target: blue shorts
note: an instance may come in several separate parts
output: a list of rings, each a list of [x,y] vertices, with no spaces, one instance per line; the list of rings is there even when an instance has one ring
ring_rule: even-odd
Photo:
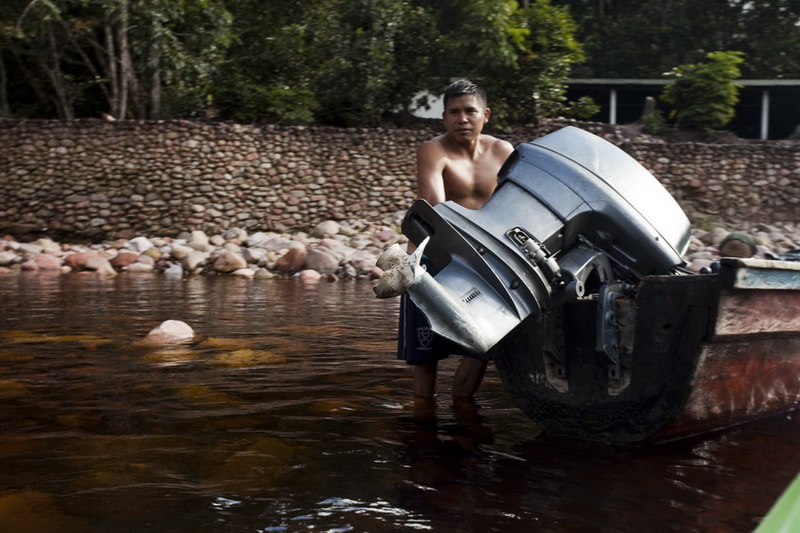
[[[456,343],[434,333],[431,329],[429,321],[407,294],[403,294],[401,298],[397,358],[405,361],[411,365],[430,364],[446,358],[450,355],[464,355],[487,361],[491,360],[491,351],[484,354],[474,354]],[[430,264],[423,259],[423,263],[432,271]]]

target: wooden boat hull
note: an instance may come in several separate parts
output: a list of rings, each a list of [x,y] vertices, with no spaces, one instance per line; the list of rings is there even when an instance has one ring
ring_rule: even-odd
[[[570,302],[544,318],[524,322],[505,338],[495,361],[505,385],[525,413],[549,433],[622,445],[670,440],[717,429],[800,407],[800,264],[752,260],[723,260],[719,274],[645,277],[639,282],[634,297],[618,299],[615,305],[621,346],[618,371],[609,371],[615,365],[598,345],[597,299]]]

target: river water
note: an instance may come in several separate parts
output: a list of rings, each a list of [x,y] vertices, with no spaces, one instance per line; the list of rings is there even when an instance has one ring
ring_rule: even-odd
[[[105,280],[92,277],[23,273],[0,277],[0,532],[381,532],[385,531],[500,532],[750,532],[800,469],[800,416],[781,416],[669,444],[638,449],[609,447],[546,436],[513,405],[492,367],[474,405],[453,406],[446,389],[431,406],[412,402],[410,373],[393,357],[398,300],[376,300],[367,281],[342,281],[304,285],[292,280],[250,280],[228,277],[169,280],[161,276],[127,274]],[[136,343],[167,318],[181,320],[194,327],[198,339],[187,347],[159,348]],[[441,372],[443,390],[456,361],[446,361]]]

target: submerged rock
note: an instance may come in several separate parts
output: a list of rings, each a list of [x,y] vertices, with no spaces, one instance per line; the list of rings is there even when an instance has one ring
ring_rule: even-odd
[[[276,261],[275,269],[280,272],[295,272],[301,270],[304,266],[308,253],[304,245],[296,245],[288,250],[287,252]]]
[[[311,249],[308,251],[304,265],[306,269],[312,269],[322,274],[327,274],[335,272],[338,268],[340,262],[338,258],[325,247],[320,246]]]
[[[129,251],[124,251],[109,259],[110,264],[116,268],[126,268],[135,263],[138,259],[140,254],[135,252]]]
[[[302,271],[298,274],[298,278],[303,282],[316,282],[320,280],[322,276],[322,274],[315,270],[311,269],[307,269]]]
[[[61,270],[61,261],[55,256],[45,253],[41,253],[32,256],[25,262],[21,266],[23,270]]]
[[[52,533],[69,531],[76,532],[86,532],[91,531],[89,525],[78,518],[65,514],[59,507],[55,497],[48,493],[30,490],[19,490],[0,495],[0,531],[35,531],[39,533]]]
[[[84,264],[84,270],[92,271],[103,277],[113,277],[117,275],[117,272],[107,258],[100,256],[93,256],[88,258]]]
[[[213,268],[216,272],[227,273],[232,273],[239,270],[247,268],[247,262],[241,254],[228,250],[224,250],[221,254],[215,257],[213,263]]]
[[[178,344],[191,342],[194,337],[194,332],[192,328],[184,322],[176,320],[167,320],[149,332],[147,336],[142,341],[142,343],[149,344]]]
[[[164,270],[164,274],[166,278],[173,279],[181,279],[184,274],[184,269],[179,265],[173,265]]]
[[[242,348],[229,352],[218,355],[209,363],[215,366],[238,367],[249,367],[285,363],[286,359],[285,355],[267,350],[262,350],[247,348]]]

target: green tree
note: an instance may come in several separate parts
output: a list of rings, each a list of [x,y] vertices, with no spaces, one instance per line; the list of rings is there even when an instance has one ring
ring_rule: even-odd
[[[800,3],[796,0],[761,0],[757,2],[750,2],[751,8],[744,11],[741,27],[747,31],[738,33],[735,45],[729,48],[744,51],[748,61],[742,66],[743,77],[764,79],[775,78],[800,79]]]
[[[46,116],[53,113],[64,119],[108,113],[118,118],[151,118],[161,116],[163,106],[172,107],[172,112],[184,113],[189,106],[194,109],[207,98],[211,72],[223,57],[222,52],[229,38],[228,28],[230,17],[220,2],[205,0],[178,0],[171,2],[151,0],[30,0],[23,2],[14,2],[0,13],[0,53],[3,59],[3,70],[8,79],[17,76],[26,83],[16,85],[15,92],[23,102],[30,102],[29,112],[22,110],[21,115]],[[25,98],[26,90],[36,98]]]
[[[509,112],[509,118],[516,122],[532,122],[540,118],[562,115],[589,118],[599,110],[590,99],[573,102],[567,102],[565,81],[569,78],[575,65],[584,60],[583,48],[575,38],[576,25],[566,9],[552,5],[549,0],[534,0],[527,9],[519,11],[520,24],[528,30],[524,41],[523,50],[516,65],[502,76],[495,74],[503,82],[498,90]]]
[[[574,27],[566,10],[552,6],[549,0],[535,0],[528,9],[521,9],[515,0],[323,0],[313,3],[228,0],[227,6],[233,11],[236,41],[229,50],[228,59],[217,84],[215,103],[226,117],[291,122],[319,121],[342,125],[375,124],[388,115],[407,108],[417,93],[443,90],[453,78],[471,77],[488,87],[497,119],[522,120],[568,111],[563,84],[573,64],[581,59],[580,44],[573,38]]]
[[[734,51],[707,53],[705,62],[678,66],[671,71],[670,75],[675,78],[675,82],[665,88],[662,98],[674,108],[669,117],[674,119],[677,125],[682,128],[711,131],[725,127],[735,115],[734,105],[739,101],[738,92],[741,86],[733,81],[741,76],[739,66],[743,61],[743,53]]]
[[[703,60],[705,54],[717,50],[738,50],[744,52],[748,61],[741,66],[744,78],[799,78],[800,74],[800,4],[797,0],[761,0],[757,2],[736,0],[553,0],[557,5],[569,8],[578,25],[577,37],[584,46],[588,61],[576,68],[575,76],[582,77],[623,78],[658,78],[675,65],[693,63]]]
[[[519,6],[515,0],[469,0],[451,3],[449,10],[439,10],[440,24],[446,31],[445,36],[448,46],[441,61],[446,63],[450,69],[457,68],[467,76],[475,77],[493,72],[500,72],[517,67],[521,54],[525,53],[525,41],[531,30],[525,26],[519,15]]]
[[[427,90],[440,91],[455,77],[471,77],[489,87],[497,117],[523,121],[567,110],[562,84],[581,55],[568,14],[547,0],[533,0],[525,10],[514,0],[325,0],[314,2],[260,0],[7,0],[0,8],[0,113],[19,116],[59,116],[66,119],[107,113],[117,118],[191,117],[215,114],[221,118],[306,123],[313,121],[343,125],[374,124],[408,107],[416,95]]]
[[[123,117],[148,118],[159,118],[163,116],[194,116],[206,106],[210,98],[214,73],[224,59],[224,51],[231,41],[231,16],[221,3],[205,0],[177,0],[170,2],[155,0],[97,0],[103,5],[103,38],[94,43],[98,57],[106,56],[103,66],[107,74],[105,78],[116,96],[112,101],[112,114]]]
[[[75,118],[75,104],[85,89],[95,81],[90,77],[83,77],[79,65],[84,59],[79,48],[74,47],[86,34],[86,28],[72,19],[71,12],[82,7],[77,0],[63,2],[59,4],[45,0],[26,2],[12,2],[4,7],[2,14],[2,56],[12,58],[10,63],[3,62],[3,69],[8,79],[24,80],[27,84],[26,88],[18,84],[17,92],[22,93],[27,89],[37,102],[29,97],[23,100],[35,110],[41,109],[46,113],[51,113],[67,120]]]
[[[431,51],[436,38],[433,21],[427,11],[402,0],[329,0],[322,3],[315,19],[311,23],[315,37],[312,56],[318,63],[311,83],[320,107],[317,115],[324,122],[343,125],[366,124],[375,123],[387,114],[406,107],[416,93],[423,87],[430,72]]]
[[[490,93],[491,104],[498,122],[505,123],[534,121],[538,118],[576,112],[579,106],[566,102],[564,81],[569,78],[573,66],[583,59],[582,47],[574,37],[575,27],[567,9],[553,5],[550,0],[533,0],[524,8],[517,1],[467,0],[442,0],[426,3],[436,17],[442,42],[438,60],[435,64],[443,86],[453,77],[470,77],[484,85]]]
[[[218,71],[214,86],[213,105],[222,117],[245,121],[262,121],[292,123],[312,123],[318,104],[311,87],[316,65],[311,56],[311,46],[314,37],[308,22],[313,19],[315,4],[295,1],[227,0],[226,4],[233,15],[232,27],[233,41],[226,51],[226,60]]]

